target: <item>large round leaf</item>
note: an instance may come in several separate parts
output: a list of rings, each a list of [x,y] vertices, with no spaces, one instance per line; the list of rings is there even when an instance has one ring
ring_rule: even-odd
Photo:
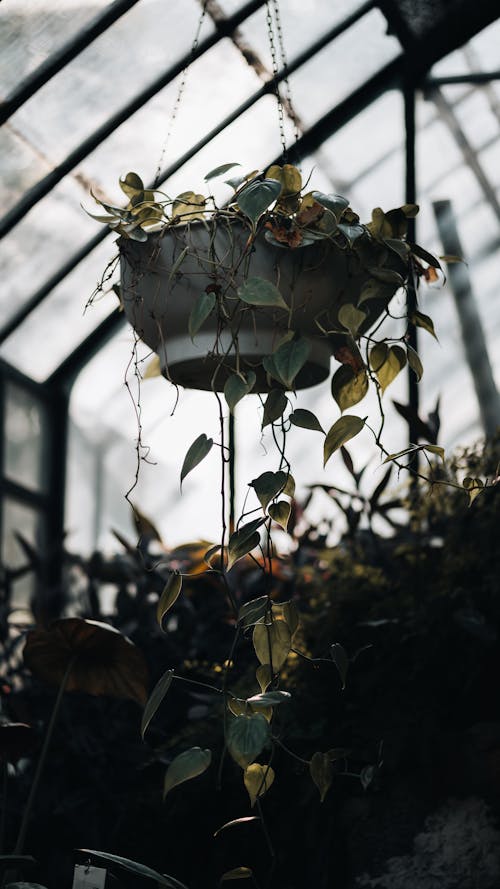
[[[176,786],[200,775],[208,768],[211,762],[211,751],[208,749],[203,749],[199,747],[193,747],[176,756],[170,764],[165,775],[163,794],[164,798]]]
[[[147,698],[148,670],[142,653],[134,644],[115,629],[104,623],[78,618],[68,618],[55,621],[48,630],[38,629],[29,632],[24,652],[24,659],[27,666],[36,676],[52,685],[60,685],[69,665],[74,662],[66,685],[66,690],[84,692],[94,695],[106,695],[119,698],[133,699],[143,706]]]

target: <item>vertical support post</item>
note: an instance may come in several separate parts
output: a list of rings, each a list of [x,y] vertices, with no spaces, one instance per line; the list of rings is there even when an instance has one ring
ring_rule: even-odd
[[[235,507],[235,471],[236,449],[236,434],[234,413],[230,412],[229,417],[229,429],[228,440],[229,446],[229,463],[228,467],[229,471],[229,520],[230,534],[234,531],[236,522]]]
[[[416,95],[415,86],[407,72],[405,79],[403,91],[404,101],[404,113],[406,137],[405,148],[405,203],[416,203],[416,126],[415,117]],[[417,425],[417,420],[419,405],[419,395],[417,377],[408,367],[408,399],[411,415],[409,426],[409,435],[410,443],[416,443],[418,438]],[[414,276],[410,275],[407,291],[407,312],[409,317],[415,312],[417,305],[416,290]],[[417,330],[416,325],[410,323],[408,333],[408,341],[410,346],[417,351]],[[416,238],[416,228],[415,219],[408,219],[408,242],[415,243]],[[418,455],[414,454],[413,468],[418,469]]]
[[[482,425],[486,436],[492,438],[500,426],[500,396],[497,389],[489,357],[482,324],[473,291],[467,266],[463,263],[448,266],[448,275],[460,323],[463,346],[471,374],[478,402]],[[445,254],[464,256],[451,203],[448,199],[432,203]]]
[[[48,479],[49,505],[47,520],[47,550],[52,556],[49,561],[47,582],[50,586],[60,584],[62,573],[62,562],[60,548],[64,533],[65,495],[69,408],[69,391],[64,385],[55,387],[49,392],[49,400],[48,409],[50,421],[51,438],[49,453]]]

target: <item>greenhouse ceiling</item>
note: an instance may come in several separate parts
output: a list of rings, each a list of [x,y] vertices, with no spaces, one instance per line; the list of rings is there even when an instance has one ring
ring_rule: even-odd
[[[0,296],[0,356],[5,366],[51,391],[67,387],[76,379],[71,410],[80,430],[101,424],[100,447],[107,431],[128,435],[120,390],[125,362],[123,319],[112,291],[84,313],[88,299],[113,251],[113,235],[82,212],[95,206],[89,192],[118,202],[117,177],[132,168],[152,182],[157,171],[172,193],[200,184],[206,171],[227,160],[261,168],[281,154],[264,0],[114,0],[42,0],[4,0],[0,7],[1,83],[1,208],[2,290]],[[451,200],[485,326],[491,361],[499,353],[500,311],[486,314],[499,280],[500,210],[500,29],[495,4],[481,0],[381,0],[377,3],[340,0],[282,0],[280,7],[288,65],[276,76],[286,100],[286,73],[297,118],[284,121],[289,145],[298,131],[297,153],[322,187],[347,193],[368,217],[373,205],[400,203],[416,190],[426,242],[442,252],[434,207],[436,200]],[[475,397],[463,357],[456,357],[462,346],[448,287],[432,313],[442,330],[443,363],[426,384],[423,407],[430,411],[448,376],[448,441],[455,442],[465,430],[479,429]],[[160,421],[156,416],[148,430],[153,444]],[[159,398],[155,381],[146,400]],[[439,347],[425,344],[431,358]]]

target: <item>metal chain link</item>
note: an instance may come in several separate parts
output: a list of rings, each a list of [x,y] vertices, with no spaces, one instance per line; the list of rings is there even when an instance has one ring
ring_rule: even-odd
[[[277,102],[279,123],[279,129],[283,159],[286,163],[287,155],[286,141],[284,123],[284,109],[277,79],[278,71],[278,62],[273,20],[270,0],[266,0],[266,19],[268,34],[269,45],[271,54],[273,75],[274,87]]]
[[[170,117],[167,133],[160,156],[154,180],[154,188],[156,188],[160,178],[167,149],[179,111],[180,106],[185,89],[188,71],[195,54],[198,47],[202,27],[205,19],[208,0],[204,0],[202,9],[191,49],[191,57],[190,61],[182,71],[176,98]]]
[[[298,124],[298,119],[293,105],[291,89],[288,76],[288,64],[284,41],[279,4],[279,0],[273,0],[274,13],[276,26],[281,63],[284,74],[283,82],[285,89],[285,95],[287,106],[288,114],[293,124],[294,132],[294,142],[297,143],[300,137],[300,132]]]

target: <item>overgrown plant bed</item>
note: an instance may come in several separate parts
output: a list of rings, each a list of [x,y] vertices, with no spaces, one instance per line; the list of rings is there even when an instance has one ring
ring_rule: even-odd
[[[295,601],[302,627],[282,674],[282,688],[293,693],[293,704],[281,709],[274,735],[293,753],[292,757],[277,744],[273,764],[277,777],[263,801],[263,816],[278,859],[273,881],[280,886],[355,889],[364,873],[374,879],[387,871],[386,859],[411,853],[413,837],[424,828],[425,818],[453,799],[483,799],[498,816],[498,752],[500,748],[500,707],[498,697],[500,606],[498,600],[498,491],[493,487],[468,509],[460,492],[448,488],[422,498],[412,521],[387,538],[360,524],[332,548],[314,527],[302,532],[289,563],[277,562],[272,601]],[[216,885],[220,873],[246,863],[261,884],[270,870],[270,852],[258,820],[229,827],[213,838],[220,826],[237,817],[260,817],[241,782],[239,766],[225,759],[221,792],[214,768],[160,799],[164,769],[176,754],[201,740],[218,762],[223,746],[222,712],[202,687],[175,681],[146,731],[146,745],[140,739],[141,706],[73,692],[66,696],[28,838],[30,851],[42,863],[38,881],[52,889],[70,884],[74,848],[102,849],[129,857],[177,877],[191,889]],[[175,562],[188,572],[199,567],[200,549],[196,544],[165,553],[164,565],[147,553],[155,531],[145,523],[141,552],[130,545],[115,559],[70,560],[88,577],[87,592],[111,581],[119,592],[114,623],[131,636],[147,657],[153,686],[168,666],[185,679],[217,684],[232,629],[224,595],[204,578],[185,577],[185,595],[171,608],[172,626],[159,633],[152,592],[161,592],[163,570]],[[39,736],[52,696],[19,665],[14,652],[3,685],[3,710],[12,720],[30,722]],[[8,843],[11,848],[33,769],[28,763],[9,779]],[[260,576],[250,561],[242,561],[230,574],[238,604],[256,597]],[[254,686],[250,640],[242,645],[231,689],[244,698]],[[311,777],[310,760],[318,750],[332,750],[331,787],[319,791]],[[496,458],[469,455],[456,477],[495,474]],[[86,597],[70,604],[84,617],[101,618],[96,597],[91,611]],[[332,638],[348,654],[343,673],[329,655]],[[117,886],[137,885],[132,876],[117,872]],[[380,498],[380,509],[395,499],[388,487]],[[353,490],[352,509],[359,508],[359,491]],[[70,605],[61,600],[59,618]]]

